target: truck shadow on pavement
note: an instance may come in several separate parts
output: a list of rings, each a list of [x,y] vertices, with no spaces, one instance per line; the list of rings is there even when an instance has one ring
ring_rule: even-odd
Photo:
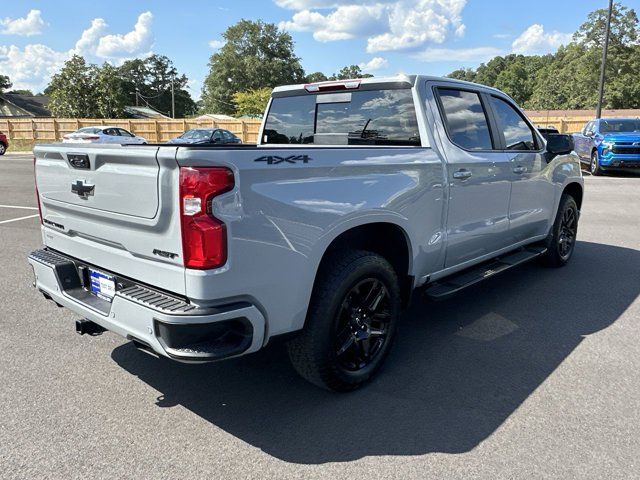
[[[229,433],[279,459],[290,462],[308,464],[349,461],[367,456],[392,455],[418,455],[433,452],[459,453],[469,451],[489,436],[539,387],[588,335],[610,326],[633,303],[640,291],[640,252],[632,249],[579,241],[571,264],[561,269],[545,269],[532,262],[438,303],[415,301],[402,319],[395,347],[379,377],[369,386],[350,394],[334,394],[322,391],[300,379],[290,366],[284,348],[276,344],[254,355],[215,364],[187,365],[151,358],[128,344],[116,348],[111,356],[120,366],[160,392],[158,407],[182,406]]]

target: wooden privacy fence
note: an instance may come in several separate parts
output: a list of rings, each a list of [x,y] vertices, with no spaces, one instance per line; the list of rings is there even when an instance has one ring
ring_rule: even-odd
[[[0,130],[9,136],[9,140],[23,140],[38,143],[60,141],[65,134],[73,132],[83,127],[107,125],[121,127],[145,138],[152,143],[162,143],[180,135],[187,130],[194,128],[222,128],[228,130],[238,136],[245,143],[256,143],[261,120],[255,119],[214,120],[210,119],[182,119],[178,120],[166,119],[151,119],[147,120],[135,119],[83,119],[21,118],[17,119],[5,118],[0,118]]]
[[[9,140],[24,140],[36,143],[60,141],[65,134],[73,132],[79,128],[90,126],[111,125],[121,127],[146,138],[150,142],[165,142],[191,128],[221,128],[229,130],[241,138],[244,143],[256,143],[261,120],[257,119],[216,120],[210,119],[151,119],[147,120],[135,119],[85,119],[21,118],[17,119],[7,118],[0,118],[0,130],[9,136]],[[554,126],[562,133],[574,133],[580,131],[586,122],[594,118],[594,113],[587,111],[529,111],[525,112],[534,124],[540,127]],[[611,110],[603,112],[603,117],[640,117],[640,110]]]
[[[528,113],[527,114],[530,120],[537,126],[542,128],[543,127],[552,126],[558,129],[559,133],[576,133],[582,130],[582,129],[587,122],[595,118],[595,115],[579,117],[565,117],[543,116],[532,115]]]

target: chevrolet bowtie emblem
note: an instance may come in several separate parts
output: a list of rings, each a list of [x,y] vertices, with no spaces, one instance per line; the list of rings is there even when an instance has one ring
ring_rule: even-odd
[[[90,185],[86,184],[81,180],[76,180],[76,182],[71,184],[71,189],[72,193],[76,193],[79,197],[83,198],[87,198],[89,196],[93,196],[94,194],[95,185]]]

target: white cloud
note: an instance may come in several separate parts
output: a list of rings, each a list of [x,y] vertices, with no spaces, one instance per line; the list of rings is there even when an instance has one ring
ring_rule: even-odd
[[[389,64],[386,58],[380,57],[373,57],[370,61],[357,64],[364,72],[371,71],[387,68]]]
[[[456,61],[463,62],[471,62],[478,63],[487,61],[494,57],[506,53],[499,49],[492,47],[477,47],[473,48],[452,49],[450,48],[429,48],[415,55],[414,58],[426,62]]]
[[[125,34],[113,34],[104,36],[99,39],[98,45],[96,51],[96,55],[103,58],[117,58],[138,56],[149,52],[153,44],[153,36],[151,28],[153,17],[152,13],[148,11],[139,16],[133,30]]]
[[[419,0],[412,2],[402,1],[393,5],[389,17],[389,32],[368,39],[367,52],[374,52],[417,48],[429,43],[442,43],[453,33],[457,36],[464,36],[465,26],[462,22],[461,13],[466,4],[466,0]]]
[[[343,5],[353,4],[355,0],[274,0],[279,7],[294,10],[316,9],[329,8],[334,8]],[[360,4],[385,3],[385,0],[363,0],[356,3]]]
[[[55,72],[61,68],[64,62],[68,57],[68,52],[58,52],[45,45],[39,44],[31,44],[26,46],[22,49],[14,45],[8,46],[0,46],[0,71],[4,74],[9,76],[15,89],[28,89],[32,90],[36,93],[43,90],[48,80]]]
[[[108,26],[104,19],[100,18],[96,18],[91,22],[91,26],[82,33],[80,38],[76,43],[72,53],[80,55],[95,55],[101,37],[105,35],[108,30]]]
[[[543,54],[555,51],[560,45],[570,43],[572,35],[568,33],[563,33],[555,31],[549,32],[545,32],[543,26],[539,24],[534,24],[529,27],[517,38],[512,42],[512,49],[514,53],[525,54]]]
[[[226,42],[224,40],[220,40],[214,39],[215,40],[211,40],[208,44],[212,49],[217,50],[221,48],[225,45]]]
[[[12,19],[8,17],[0,20],[0,33],[10,35],[31,36],[41,34],[45,26],[45,23],[41,16],[41,11],[33,9],[28,12],[27,17]]]
[[[295,13],[291,21],[281,22],[280,27],[288,30],[313,32],[314,39],[324,42],[349,39],[360,36],[366,36],[384,31],[386,22],[385,13],[385,5],[349,5],[341,6],[326,15],[310,10],[303,10]]]
[[[119,63],[129,58],[142,57],[149,54],[153,43],[153,37],[151,29],[152,13],[146,12],[139,16],[133,30],[125,34],[108,34],[108,24],[101,18],[94,19],[89,27],[83,31],[80,37],[71,49],[64,51],[57,51],[45,45],[39,44],[28,44],[23,49],[14,45],[6,46],[0,45],[0,72],[9,76],[13,84],[13,88],[20,89],[30,89],[36,92],[44,90],[52,75],[60,69],[65,61],[75,54],[83,55],[89,62],[100,62],[106,60],[115,63]]]
[[[429,43],[442,43],[452,35],[464,36],[465,26],[462,22],[461,13],[466,4],[466,0],[377,0],[356,2],[356,0],[274,0],[278,6],[296,11],[290,21],[281,22],[279,27],[293,31],[312,32],[315,39],[323,42],[359,38],[368,38],[367,51],[371,53],[382,51],[403,50],[419,48]]]

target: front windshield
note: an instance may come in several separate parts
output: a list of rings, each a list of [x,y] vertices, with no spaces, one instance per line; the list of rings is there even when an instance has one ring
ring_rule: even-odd
[[[621,120],[600,120],[600,132],[603,133],[631,132],[640,132],[640,119],[625,119]]]

